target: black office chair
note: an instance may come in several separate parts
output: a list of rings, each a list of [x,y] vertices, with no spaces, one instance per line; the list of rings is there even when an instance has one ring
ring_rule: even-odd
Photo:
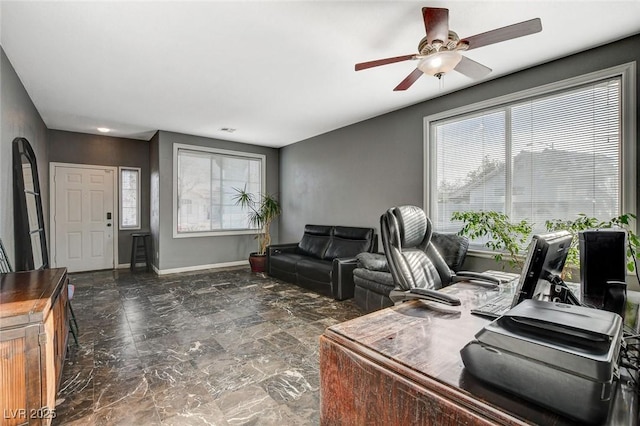
[[[436,290],[456,282],[472,279],[496,285],[500,284],[498,279],[481,274],[465,271],[453,272],[431,242],[432,232],[432,223],[421,208],[409,205],[390,208],[381,218],[381,233],[386,258],[395,283],[396,287],[388,296],[395,302],[418,298],[453,305],[460,305],[460,301],[453,296],[436,291]]]

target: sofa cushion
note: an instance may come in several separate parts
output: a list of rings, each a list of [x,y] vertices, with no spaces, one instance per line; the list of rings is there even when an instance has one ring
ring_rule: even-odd
[[[395,288],[395,283],[390,272],[373,271],[362,268],[357,268],[353,270],[354,281],[358,278],[356,284],[378,292],[387,294],[391,289]]]
[[[455,233],[444,233],[434,232],[431,241],[444,260],[451,270],[458,272],[461,268],[466,256],[469,244],[468,238],[459,235]]]
[[[319,281],[329,283],[331,282],[332,262],[325,260],[305,258],[307,259],[301,259],[296,265],[296,271],[298,275],[315,281]]]
[[[334,227],[327,225],[314,225],[308,224],[305,225],[304,234],[307,235],[332,236],[331,235]]]
[[[372,228],[348,227],[336,226],[334,232],[334,236],[345,239],[358,240],[365,240],[371,242],[373,238],[374,232]]]
[[[269,260],[270,264],[270,269],[276,268],[276,269],[290,273],[296,273],[296,264],[301,260],[307,258],[303,255],[299,254],[287,253],[289,254],[282,254],[271,256]]]
[[[322,259],[325,253],[330,240],[332,228],[331,226],[307,225],[306,224],[304,234],[301,240],[298,244],[297,252],[304,255]]]
[[[331,260],[335,258],[353,257],[362,252],[370,251],[372,246],[372,241],[374,233],[372,228],[346,227],[336,226],[334,229],[334,234],[324,255],[324,260]]]
[[[362,252],[355,256],[358,261],[359,267],[365,268],[372,271],[390,272],[385,254],[376,253]]]
[[[390,293],[394,288],[393,286],[389,286],[372,281],[365,280],[359,277],[354,276],[355,289],[365,290],[371,293],[374,293],[388,298]]]
[[[367,313],[393,306],[394,304],[388,296],[356,285],[354,291],[354,302],[363,312]]]
[[[324,260],[331,260],[335,258],[353,257],[362,252],[367,250],[371,243],[369,240],[357,240],[345,239],[334,236],[330,242],[328,247],[324,255]]]

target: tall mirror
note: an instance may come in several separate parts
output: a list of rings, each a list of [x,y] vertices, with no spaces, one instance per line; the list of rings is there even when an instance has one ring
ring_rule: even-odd
[[[41,195],[35,154],[29,142],[24,138],[15,138],[13,142],[14,209],[14,221],[16,269],[18,271],[49,268],[49,262],[46,239]]]

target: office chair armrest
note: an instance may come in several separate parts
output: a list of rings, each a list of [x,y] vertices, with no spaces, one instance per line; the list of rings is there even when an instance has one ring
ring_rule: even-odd
[[[461,305],[461,301],[457,298],[451,295],[433,290],[429,289],[416,288],[406,291],[394,289],[390,292],[389,297],[394,303],[407,300],[420,299],[440,303],[452,306],[457,306]]]
[[[500,285],[500,280],[497,278],[486,274],[469,271],[461,271],[456,273],[456,274],[453,278],[452,283],[463,281],[467,281],[471,280],[478,281],[497,286]]]
[[[337,300],[345,300],[354,296],[355,286],[353,278],[353,271],[357,266],[357,260],[354,256],[349,258],[337,258],[333,259],[331,281],[331,286],[332,296]]]

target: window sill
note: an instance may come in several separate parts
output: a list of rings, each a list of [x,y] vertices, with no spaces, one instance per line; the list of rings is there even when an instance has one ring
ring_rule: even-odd
[[[253,235],[261,233],[260,231],[256,230],[229,230],[227,231],[209,231],[197,232],[179,233],[174,231],[173,236],[174,239],[188,238],[211,237],[232,236],[249,235]]]

